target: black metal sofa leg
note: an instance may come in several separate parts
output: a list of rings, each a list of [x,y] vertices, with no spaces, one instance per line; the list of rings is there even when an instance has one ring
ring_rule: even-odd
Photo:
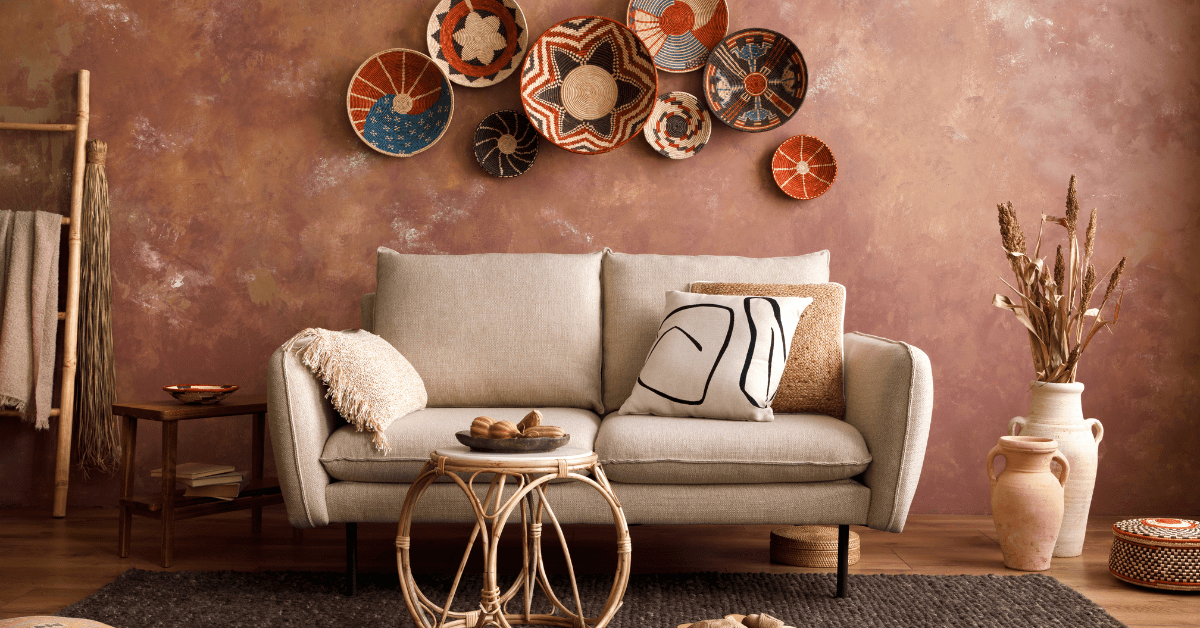
[[[351,522],[346,524],[346,595],[351,596],[355,596],[357,587],[357,523]]]
[[[847,578],[848,572],[849,536],[849,525],[839,525],[838,530],[837,569],[836,597],[841,598],[848,597],[849,593]]]

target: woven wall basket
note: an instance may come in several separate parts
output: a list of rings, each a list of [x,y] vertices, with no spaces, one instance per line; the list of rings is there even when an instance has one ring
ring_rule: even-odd
[[[832,186],[837,174],[837,163],[831,151],[823,141],[813,136],[799,135],[784,141],[775,152],[771,164],[773,177],[782,191],[793,198],[804,200],[815,198],[823,194]]]
[[[1158,518],[1124,520],[1113,525],[1114,537],[1109,562],[1110,572],[1117,578],[1130,583],[1151,588],[1188,591],[1200,591],[1200,521],[1181,519]]]
[[[488,116],[478,125],[474,137],[474,151],[477,161],[489,173],[500,178],[508,178],[521,175],[531,168],[538,152],[538,137],[524,112],[507,110],[493,113]]]
[[[486,87],[504,80],[518,67],[527,49],[528,34],[524,14],[515,0],[441,0],[431,15],[427,29],[427,44],[430,55],[454,83],[469,87]]]
[[[698,153],[709,141],[712,127],[711,117],[696,97],[685,92],[671,92],[659,96],[649,119],[644,128],[644,135],[648,143],[659,153],[672,159],[683,159],[691,157]]]
[[[776,128],[789,120],[801,106],[807,91],[808,77],[806,63],[797,46],[782,34],[766,29],[754,28],[740,31],[728,37],[711,52],[703,76],[703,87],[709,107],[715,116],[729,126],[740,131],[761,132]]]
[[[373,149],[389,156],[408,157],[426,150],[439,140],[448,128],[453,113],[454,99],[450,82],[444,73],[428,56],[416,51],[405,49],[389,49],[372,56],[362,64],[354,74],[347,93],[347,112],[356,134]]]
[[[837,566],[838,529],[834,527],[820,526],[789,526],[777,528],[771,531],[770,557],[772,562],[811,568],[831,568]],[[851,530],[849,538],[848,564],[852,565],[858,562],[861,555],[859,535]]]
[[[654,106],[657,93],[657,73],[650,53],[636,34],[624,25],[604,17],[584,16],[563,21],[547,30],[531,47],[526,57],[520,83],[520,97],[528,117],[540,134],[555,145],[570,151],[583,154],[597,154],[610,151],[624,144],[641,131]]]
[[[728,24],[728,11],[726,0],[694,0],[673,2],[661,0],[631,0],[627,12],[627,24],[645,43],[653,56],[656,67],[661,70],[678,73],[689,72],[703,68],[710,53],[726,35]]]

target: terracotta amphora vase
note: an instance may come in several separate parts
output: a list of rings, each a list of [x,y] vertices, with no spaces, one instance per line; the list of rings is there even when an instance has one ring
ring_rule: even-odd
[[[1084,419],[1081,398],[1084,387],[1082,383],[1049,383],[1034,381],[1031,387],[1032,395],[1030,411],[1028,417],[1015,417],[1008,422],[1008,434],[1051,438],[1058,442],[1060,453],[1067,458],[1071,466],[1071,477],[1065,488],[1065,505],[1064,516],[1054,553],[1055,557],[1074,557],[1082,554],[1087,522],[1097,471],[1098,445],[1103,437],[1103,426],[1096,418]]]
[[[988,454],[986,465],[991,484],[991,498],[993,515],[1006,567],[1026,571],[1043,571],[1049,568],[1064,511],[1063,488],[1070,474],[1070,464],[1058,451],[1057,443],[1053,439],[1027,436],[1004,436]],[[999,455],[1006,458],[1006,467],[997,477],[993,466],[994,458]],[[1050,464],[1052,460],[1057,461],[1061,468],[1060,475],[1055,477]]]

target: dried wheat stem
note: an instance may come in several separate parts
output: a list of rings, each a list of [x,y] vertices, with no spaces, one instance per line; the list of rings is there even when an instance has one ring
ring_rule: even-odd
[[[1084,263],[1090,263],[1094,248],[1097,226],[1097,209],[1094,208],[1091,213],[1089,222],[1085,237],[1084,254]]]
[[[1065,276],[1065,264],[1061,245],[1058,245],[1056,252],[1056,257],[1053,277],[1055,285],[1061,288],[1064,284]]]
[[[1074,239],[1076,235],[1076,229],[1079,211],[1076,188],[1076,176],[1072,173],[1069,184],[1068,197],[1066,203],[1066,212],[1065,216],[1068,239]]]

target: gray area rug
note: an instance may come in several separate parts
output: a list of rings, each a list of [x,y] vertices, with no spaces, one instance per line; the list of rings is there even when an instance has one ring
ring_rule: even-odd
[[[1124,626],[1079,593],[1044,575],[993,576],[850,575],[851,597],[842,599],[833,598],[833,574],[752,574],[696,573],[631,576],[624,604],[609,625],[613,628],[675,628],[678,624],[732,614],[767,613],[798,627],[971,627],[975,628],[1068,627],[1106,628]],[[59,615],[96,620],[120,628],[161,627],[351,627],[413,625],[400,594],[396,575],[360,575],[358,596],[348,597],[341,592],[343,574],[323,572],[163,572],[131,569],[89,597],[60,611]],[[585,610],[592,615],[604,602],[612,583],[611,576],[581,576],[580,583]],[[433,600],[435,591],[448,591],[448,577],[417,577],[417,582]],[[464,579],[455,608],[466,610],[465,592],[480,591],[480,579]],[[565,580],[552,583],[560,597],[571,594]]]

